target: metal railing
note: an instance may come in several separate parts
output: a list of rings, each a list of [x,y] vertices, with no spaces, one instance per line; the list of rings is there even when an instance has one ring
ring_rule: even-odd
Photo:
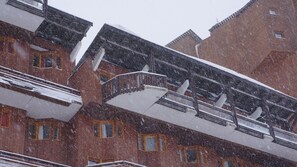
[[[199,100],[198,101],[200,113],[197,115],[200,117],[208,120],[225,126],[229,123],[234,123],[234,116],[231,111],[213,105]],[[239,114],[237,114],[238,127],[236,129],[244,133],[255,136],[255,137],[264,138],[264,135],[271,136],[271,133],[268,124],[255,120]],[[168,93],[160,100],[163,100],[162,104],[180,111],[185,112],[185,107],[194,109],[193,104],[193,99],[190,97],[182,95],[172,91],[168,91]],[[272,127],[275,134],[275,138],[274,142],[287,147],[292,148],[297,150],[297,134],[280,129],[276,127]],[[167,100],[175,103],[170,103],[170,105],[165,101]]]
[[[119,161],[109,162],[97,164],[89,165],[86,166],[88,167],[147,167],[143,165],[142,165],[132,162],[121,160]]]
[[[153,73],[144,72],[142,71],[138,71],[140,72],[135,72],[123,74],[117,76],[108,81],[102,85],[102,89],[103,99],[105,101],[107,101],[116,96],[120,94],[121,94],[138,91],[143,90],[145,85],[147,85],[166,88],[167,81],[167,77],[166,76]]]
[[[10,152],[6,151],[0,150],[0,159],[3,160],[8,161],[6,162],[11,162],[26,166],[28,165],[28,166],[49,167],[71,167],[69,166],[57,163],[54,162],[41,159],[28,156],[20,154]]]

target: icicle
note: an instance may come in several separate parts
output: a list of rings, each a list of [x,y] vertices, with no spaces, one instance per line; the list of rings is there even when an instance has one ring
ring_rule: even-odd
[[[189,80],[185,80],[187,81],[183,81],[185,82],[178,88],[177,93],[183,95],[184,95],[189,86]]]

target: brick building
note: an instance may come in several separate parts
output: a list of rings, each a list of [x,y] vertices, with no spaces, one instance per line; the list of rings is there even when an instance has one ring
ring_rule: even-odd
[[[12,15],[1,15],[0,61],[0,164],[32,166],[104,166],[166,167],[170,166],[185,167],[201,166],[220,167],[243,166],[256,166],[295,167],[297,162],[297,152],[296,99],[245,76],[223,67],[158,45],[127,32],[119,27],[108,25],[103,26],[78,64],[74,65],[73,61],[81,40],[85,35],[92,23],[48,6],[47,1],[27,0],[6,0],[0,5],[1,11],[8,10],[19,12],[31,20],[23,20]],[[202,40],[190,30],[183,35],[191,40],[191,46],[195,46]]]
[[[185,48],[168,45],[173,48],[185,53],[194,52],[193,56],[197,56],[201,58],[221,65],[253,78],[274,88],[295,97],[297,96],[296,77],[294,74],[297,69],[296,63],[296,21],[297,1],[293,0],[285,0],[281,1],[275,0],[250,0],[245,6],[224,20],[216,24],[210,29],[211,35],[200,43],[197,52],[195,47]],[[189,40],[185,39],[175,44],[181,46],[189,46]]]

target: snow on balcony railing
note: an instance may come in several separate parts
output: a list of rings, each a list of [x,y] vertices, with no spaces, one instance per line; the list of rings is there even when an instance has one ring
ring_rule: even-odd
[[[234,123],[234,117],[232,112],[222,108],[217,107],[211,104],[198,100],[199,108],[199,113],[196,115],[203,118],[208,120],[225,126],[229,123]],[[272,135],[270,133],[268,124],[255,120],[239,114],[237,114],[238,127],[236,129],[240,131],[260,138],[264,138],[264,135],[268,136]],[[193,98],[183,95],[177,93],[172,91],[168,91],[168,92],[161,100],[165,100],[171,104],[169,105],[164,102],[160,103],[170,107],[183,112],[187,111],[184,108],[185,106],[191,109],[194,109],[193,104]],[[292,148],[297,149],[297,134],[292,133],[275,127],[273,127],[276,138],[276,143]]]
[[[275,142],[282,145],[293,148],[297,150],[297,134],[286,131],[278,128],[274,127],[274,131],[276,139],[275,139],[276,141]]]
[[[56,99],[70,103],[74,101],[81,103],[81,99],[79,91],[69,87],[49,81],[17,71],[1,66],[0,67],[0,83],[7,85],[11,85],[33,92]]]
[[[87,167],[147,167],[143,165],[142,165],[132,162],[122,160],[120,161],[109,162],[97,164],[87,165]]]
[[[10,152],[2,150],[0,150],[0,159],[7,161],[8,161],[20,164],[19,166],[25,165],[34,166],[51,167],[71,167],[69,166],[57,163],[54,162],[41,159],[28,156],[20,154]]]
[[[103,97],[105,101],[107,101],[117,95],[132,92],[139,91],[144,89],[144,85],[147,85],[166,88],[167,78],[166,76],[153,73],[143,72],[144,71],[140,71],[138,72],[127,73],[119,75],[118,75],[105,83],[102,86]]]
[[[43,0],[16,0],[18,1],[25,4],[38,9],[41,10],[43,10],[43,6],[44,2]]]

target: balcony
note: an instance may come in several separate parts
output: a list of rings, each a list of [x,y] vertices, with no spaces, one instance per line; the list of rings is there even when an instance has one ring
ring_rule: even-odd
[[[45,7],[46,5],[43,0],[4,0],[0,1],[0,21],[1,21],[14,25],[32,32],[35,32],[44,20],[45,12]]]
[[[80,92],[74,89],[61,85],[39,78],[29,75],[13,70],[0,66],[0,104],[6,105],[21,109],[27,111],[27,116],[36,119],[44,119],[51,118],[67,122],[76,114],[82,105],[82,100],[80,94]]]
[[[20,154],[10,152],[6,151],[0,150],[0,166],[13,167],[31,167],[35,166],[52,167],[71,167],[69,166],[65,165],[49,161],[32,157]]]
[[[166,76],[151,73],[137,72],[118,75],[104,84],[102,88],[104,101],[109,104],[118,107],[156,119],[186,128],[213,136],[222,139],[252,148],[261,151],[287,159],[292,161],[297,162],[297,134],[289,132],[256,120],[243,115],[238,114],[235,116],[231,110],[225,109],[203,101],[198,100],[198,112],[194,107],[195,102],[192,97],[182,95],[167,89]]]
[[[143,165],[142,165],[127,161],[123,160],[119,160],[121,161],[108,162],[97,164],[87,165],[87,167],[147,167]]]
[[[166,82],[166,76],[151,73],[141,72],[135,72],[116,76],[111,80],[107,81],[103,86],[103,98],[106,103],[126,109],[131,111],[142,112],[146,111],[148,108],[156,102],[163,96],[167,93]]]

